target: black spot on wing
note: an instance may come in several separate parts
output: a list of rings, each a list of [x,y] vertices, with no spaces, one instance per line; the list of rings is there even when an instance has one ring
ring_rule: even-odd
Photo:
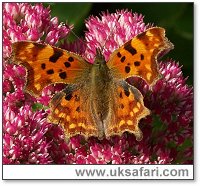
[[[72,65],[68,62],[65,62],[64,64],[66,68],[68,68]]]
[[[48,71],[47,69],[47,74],[50,74],[48,75],[53,74],[54,74],[54,70],[53,69],[49,69]]]
[[[125,60],[126,58],[124,55],[121,59],[122,64]]]
[[[144,61],[144,55],[142,54],[140,56],[142,61],[143,59]]]
[[[127,73],[131,72],[129,71],[131,70],[129,66],[126,66],[125,68],[125,72]]]
[[[62,79],[66,79],[67,75],[66,72],[61,72],[60,74],[59,72],[59,77]]]
[[[80,97],[77,95],[75,95],[75,101],[78,101],[76,102],[80,101]]]
[[[117,55],[120,59],[121,57],[121,53],[119,52],[118,51]]]
[[[124,90],[125,95],[128,97],[129,97],[130,93],[128,90]]]
[[[53,48],[54,52],[54,53],[49,59],[50,62],[56,63],[57,60],[63,55],[63,51],[62,50],[57,48]]]
[[[72,94],[67,94],[65,97],[65,99],[69,101],[70,99],[71,101],[72,96],[73,98]]]
[[[135,55],[137,52],[135,48],[133,46],[132,48],[131,41],[133,40],[128,41],[124,46],[125,51],[126,50],[133,55]]]
[[[42,62],[41,67],[43,70],[46,68],[46,64],[44,63],[43,64]]]
[[[119,97],[122,98],[123,98],[122,93],[123,92],[120,92]]]
[[[37,43],[31,43],[36,47],[38,48],[36,49],[43,49],[47,46],[46,45]]]
[[[141,33],[136,37],[141,40],[145,38],[147,38],[146,33],[146,31]]]
[[[140,62],[139,61],[135,61],[134,64],[136,66],[140,66]]]
[[[68,60],[69,62],[73,62],[74,60],[74,58],[73,57],[69,57]]]
[[[76,109],[77,112],[80,112],[80,108],[79,105]]]

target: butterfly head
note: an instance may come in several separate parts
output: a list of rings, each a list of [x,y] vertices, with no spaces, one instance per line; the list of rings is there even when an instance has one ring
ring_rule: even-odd
[[[94,64],[95,66],[99,66],[99,68],[103,65],[107,64],[106,63],[105,57],[103,56],[102,51],[101,49],[97,48],[96,50],[96,54]]]
[[[92,66],[92,72],[94,79],[97,78],[98,83],[101,78],[101,80],[105,79],[109,79],[109,74],[108,72],[109,70],[107,66],[105,58],[102,53],[102,50],[98,49],[96,49],[96,55],[94,63]]]

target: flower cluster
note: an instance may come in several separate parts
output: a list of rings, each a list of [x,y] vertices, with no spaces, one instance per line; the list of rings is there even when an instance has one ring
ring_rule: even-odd
[[[139,142],[135,140],[135,136],[129,133],[125,133],[121,136],[113,136],[109,139],[100,140],[94,137],[85,140],[83,136],[75,136],[66,141],[63,131],[59,126],[47,122],[46,118],[48,113],[48,104],[53,92],[61,90],[63,86],[61,83],[54,87],[52,86],[45,88],[40,98],[36,98],[24,92],[25,78],[25,68],[15,65],[9,63],[9,58],[12,50],[11,43],[15,41],[26,40],[48,43],[52,45],[58,44],[69,32],[70,26],[58,23],[58,18],[51,18],[50,11],[50,7],[46,8],[41,4],[32,5],[27,3],[3,3],[3,52],[4,66],[3,77],[3,163],[6,164],[112,164],[168,164],[175,163],[184,164],[193,162],[192,126],[193,118],[193,89],[187,85],[178,63],[173,60],[159,61],[159,67],[162,78],[150,89],[146,82],[139,78],[129,78],[127,81],[139,89],[144,97],[144,105],[151,110],[151,114],[141,120],[139,124],[144,136],[143,140]],[[86,47],[81,41],[76,41],[72,44],[61,43],[60,47],[67,48],[81,54],[90,62],[94,61],[96,47],[102,48],[105,58],[108,59],[111,53],[122,44],[136,35],[146,30],[151,25],[143,23],[143,16],[126,10],[122,10],[112,14],[108,13],[103,13],[100,18],[91,16],[86,22],[87,31],[85,37],[87,43]]]
[[[8,106],[5,100],[4,109],[4,116],[3,121],[4,125],[3,128],[4,132],[3,136],[4,142],[4,153],[3,162],[6,164],[22,164],[20,163],[28,164],[26,163],[33,164],[44,164],[51,163],[51,159],[49,155],[48,149],[50,144],[46,140],[44,134],[49,130],[50,126],[46,121],[44,112],[40,111],[33,113],[30,106],[26,105],[21,107],[18,112],[14,111]]]
[[[33,6],[28,3],[3,3],[3,64],[4,66],[3,77],[3,150],[4,164],[18,164],[22,163],[27,164],[46,164],[54,162],[49,154],[49,150],[52,145],[47,141],[47,137],[45,135],[50,129],[52,125],[46,121],[47,112],[41,109],[49,104],[51,93],[61,89],[62,84],[55,87],[50,86],[44,89],[41,97],[37,99],[30,95],[24,92],[25,80],[26,72],[24,68],[10,63],[9,58],[11,55],[12,50],[11,43],[16,41],[25,40],[48,43],[54,45],[69,34],[70,27],[62,23],[59,24],[57,17],[51,18],[50,11],[50,7],[46,8],[41,4],[36,4]]]
[[[147,26],[143,21],[143,16],[140,14],[139,16],[137,13],[133,14],[134,13],[124,10],[111,14],[107,13],[103,13],[101,16],[101,19],[97,17],[91,16],[86,22],[86,26],[88,30],[88,31],[85,36],[87,43],[87,48],[85,54],[85,55],[90,62],[94,62],[95,57],[96,53],[96,48],[102,48],[102,52],[105,57],[106,60],[108,60],[111,53],[116,49],[127,41],[131,39],[138,34],[143,32],[149,27],[149,23]]]
[[[63,24],[63,23],[59,24],[57,17],[51,18],[50,12],[50,8],[44,8],[42,4],[37,4],[33,6],[28,3],[3,3],[3,41],[4,45],[3,47],[4,57],[9,57],[11,52],[11,43],[22,40],[27,40],[40,42],[44,42],[49,44],[54,45],[60,40],[64,38],[69,32],[71,27]]]

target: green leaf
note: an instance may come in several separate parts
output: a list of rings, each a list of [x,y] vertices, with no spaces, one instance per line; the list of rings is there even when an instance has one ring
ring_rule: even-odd
[[[77,34],[79,34],[83,29],[85,18],[87,17],[92,6],[92,4],[90,3],[53,3],[55,4],[51,5],[51,14],[53,18],[55,16],[59,18],[59,21],[66,23],[66,20],[69,25],[74,25],[74,29],[73,31]]]
[[[43,109],[44,105],[43,105],[39,103],[35,103],[32,105],[32,109],[35,113],[35,111]]]
[[[164,130],[165,130],[166,127],[162,121],[161,122],[160,116],[156,115],[153,115],[153,132],[158,132]]]
[[[188,148],[193,146],[191,139],[185,139],[185,140],[182,144],[178,146],[177,150],[179,151],[183,151]]]

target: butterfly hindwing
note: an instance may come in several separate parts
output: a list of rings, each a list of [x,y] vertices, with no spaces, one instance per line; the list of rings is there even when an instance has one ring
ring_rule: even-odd
[[[86,74],[86,77],[90,66],[84,59],[77,55],[73,53],[48,45],[40,44],[32,42],[22,41],[21,42],[17,42],[12,45],[13,50],[12,59],[14,63],[22,65],[26,67],[27,71],[27,79],[26,90],[36,96],[40,95],[43,88],[51,84],[56,83],[75,83],[78,79],[83,78],[84,74]]]
[[[68,138],[77,134],[81,134],[85,136],[86,138],[90,136],[98,136],[99,132],[97,124],[95,123],[91,117],[90,109],[90,105],[86,97],[87,95],[80,93],[83,92],[79,89],[74,91],[71,87],[66,87],[63,91],[56,94],[55,94],[50,103],[50,113],[48,116],[48,120],[53,123],[61,125],[64,130],[66,137]]]
[[[155,27],[149,29],[133,38],[111,54],[111,56],[107,64],[109,68],[113,71],[113,75],[118,79],[123,78],[123,79],[127,78],[131,76],[139,76],[143,78],[149,84],[153,84],[159,77],[157,62],[157,55],[161,52],[165,50],[169,50],[173,48],[173,44],[169,42],[165,36],[165,31],[163,28]]]
[[[142,138],[142,133],[139,128],[138,123],[140,119],[150,114],[150,111],[144,106],[142,94],[137,89],[123,81],[116,87],[116,91],[113,98],[115,100],[111,101],[111,102],[109,114],[107,119],[105,122],[105,132],[106,136],[110,136],[114,134],[121,134],[126,131],[128,131],[136,136],[136,138],[139,142]]]

